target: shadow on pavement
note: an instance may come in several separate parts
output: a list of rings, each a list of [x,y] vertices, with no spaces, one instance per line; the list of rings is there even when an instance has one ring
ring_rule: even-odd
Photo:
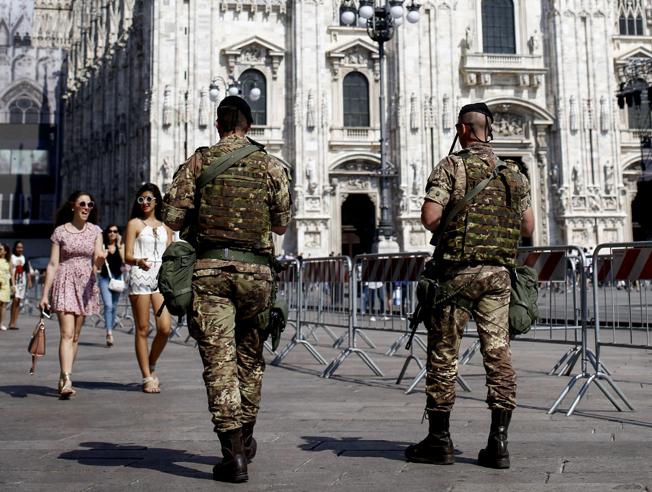
[[[349,457],[371,457],[375,458],[382,457],[388,459],[400,461],[406,461],[404,456],[405,448],[412,443],[364,439],[357,437],[350,437],[336,438],[320,436],[302,436],[305,442],[298,447],[303,450],[316,452],[325,451],[331,451],[338,456]],[[475,464],[477,460],[458,456],[455,462]],[[463,453],[456,449],[454,454],[459,455]]]
[[[154,470],[181,477],[212,480],[212,473],[205,472],[180,464],[185,463],[211,466],[220,461],[214,456],[201,456],[182,450],[141,446],[132,444],[117,444],[105,442],[85,442],[79,444],[80,449],[63,453],[57,458],[77,462],[84,465],[95,466],[125,466],[133,468]]]
[[[79,381],[73,380],[73,386],[77,388],[93,390],[105,390],[128,391],[141,391],[141,385],[136,383],[131,383],[125,384],[106,381]]]
[[[10,386],[0,386],[0,392],[8,395],[14,398],[25,398],[31,395],[54,397],[59,397],[55,387],[31,385],[12,385]]]

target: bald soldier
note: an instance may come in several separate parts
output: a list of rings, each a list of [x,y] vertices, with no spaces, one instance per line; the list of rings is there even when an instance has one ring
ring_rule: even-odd
[[[478,463],[487,467],[506,468],[510,466],[507,444],[507,433],[513,409],[516,405],[516,378],[511,362],[508,317],[511,288],[510,270],[515,264],[519,236],[530,237],[533,231],[534,223],[530,202],[528,181],[514,161],[500,161],[491,147],[493,115],[484,103],[465,105],[460,112],[456,128],[462,151],[449,155],[440,161],[429,177],[421,217],[423,225],[434,234],[433,268],[428,273],[440,286],[436,299],[428,299],[425,323],[428,331],[428,350],[426,392],[426,410],[429,422],[429,433],[423,441],[407,448],[405,453],[408,461],[437,464],[454,464],[454,449],[449,430],[449,417],[454,404],[459,350],[464,327],[472,315],[477,327],[486,375],[487,403],[491,413],[491,424],[487,446],[480,451]],[[499,164],[499,172],[494,179],[440,229],[442,221],[461,200],[482,181],[491,176]]]
[[[241,482],[248,480],[247,463],[255,457],[257,447],[253,432],[260,404],[262,382],[265,365],[263,354],[263,336],[268,324],[272,300],[273,274],[270,267],[273,254],[272,232],[284,235],[290,218],[290,200],[288,176],[280,161],[266,154],[263,148],[245,137],[253,121],[249,105],[241,97],[229,96],[222,101],[217,110],[217,124],[220,140],[215,146],[200,148],[177,172],[164,201],[164,222],[174,230],[183,230],[182,237],[196,246],[198,260],[192,277],[193,301],[189,319],[189,332],[197,341],[204,368],[203,373],[212,420],[222,448],[223,460],[213,468],[213,478],[220,481]],[[196,185],[198,177],[223,156],[239,156],[247,152],[200,190]]]

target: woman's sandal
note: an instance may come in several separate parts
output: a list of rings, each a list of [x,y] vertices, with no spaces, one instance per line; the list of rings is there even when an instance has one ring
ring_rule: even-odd
[[[113,337],[114,336],[110,333],[106,335],[106,346],[108,347],[112,347],[114,343]]]
[[[58,385],[58,392],[61,400],[65,400],[69,399],[75,396],[76,392],[72,386],[72,382],[70,377],[71,373],[64,373],[60,373],[60,377]]]
[[[157,378],[150,376],[143,378],[142,383],[142,392],[149,394],[159,394],[160,392],[159,386],[159,382]]]

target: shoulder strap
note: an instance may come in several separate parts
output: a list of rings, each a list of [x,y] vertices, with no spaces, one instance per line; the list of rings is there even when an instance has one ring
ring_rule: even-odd
[[[224,155],[219,158],[210,166],[197,178],[196,185],[198,191],[204,187],[214,179],[240,160],[257,151],[262,150],[259,146],[253,145],[247,145]]]
[[[435,246],[437,245],[444,232],[452,219],[464,208],[488,185],[490,181],[496,178],[501,171],[507,168],[506,164],[499,160],[491,174],[477,185],[460,200],[445,217],[439,228],[438,227],[439,232]]]

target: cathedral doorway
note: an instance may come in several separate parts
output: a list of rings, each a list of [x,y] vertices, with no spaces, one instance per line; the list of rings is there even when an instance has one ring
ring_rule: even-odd
[[[652,214],[649,213],[652,208],[652,177],[649,179],[640,179],[637,183],[637,193],[635,199],[631,202],[632,222],[632,235],[634,241],[647,241],[652,240]]]
[[[342,240],[341,249],[341,254],[353,257],[359,254],[371,253],[371,249],[375,231],[376,214],[375,207],[370,197],[366,194],[359,194],[357,193],[348,195],[341,208],[341,223],[342,227],[341,236]]]

